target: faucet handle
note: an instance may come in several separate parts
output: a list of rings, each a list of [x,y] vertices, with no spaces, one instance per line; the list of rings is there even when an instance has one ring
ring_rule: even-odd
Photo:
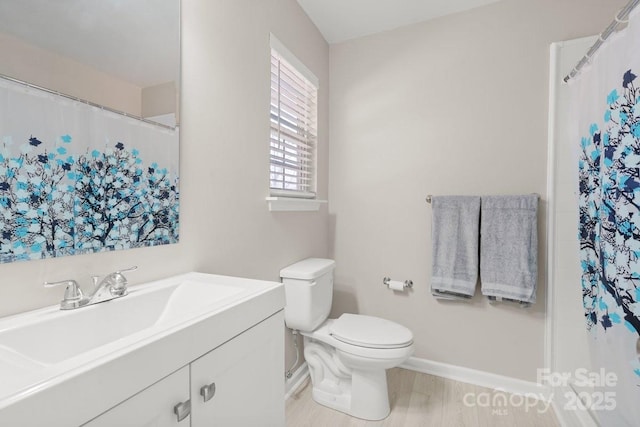
[[[114,273],[110,273],[98,274],[91,275],[91,277],[94,281],[94,284],[97,280],[97,279],[103,276],[107,276],[111,274],[118,274],[126,272],[134,271],[139,267],[137,266],[133,266],[128,268],[115,271]]]
[[[115,271],[117,272],[102,274],[92,275],[90,276],[92,279],[94,287],[97,287],[99,278],[103,276],[107,277],[108,276],[120,275],[124,272],[128,272],[136,270],[139,266],[134,266],[124,269]]]
[[[77,282],[74,280],[66,280],[55,282],[44,282],[44,287],[54,287],[64,285],[66,285],[66,287],[63,299],[61,302],[61,309],[72,309],[81,306],[84,300],[84,296],[82,291]]]
[[[91,276],[93,280],[94,286],[97,289],[101,287],[103,283],[108,284],[109,292],[114,296],[123,296],[127,294],[127,288],[128,282],[126,278],[122,273],[136,270],[139,267],[135,266],[113,272],[106,275],[100,284],[98,280],[101,276],[97,275]]]
[[[126,269],[120,270],[113,273],[109,275],[112,277],[112,293],[122,296],[127,294],[127,288],[128,282],[126,278],[122,273],[125,272],[135,271],[138,267],[137,266],[133,266]]]

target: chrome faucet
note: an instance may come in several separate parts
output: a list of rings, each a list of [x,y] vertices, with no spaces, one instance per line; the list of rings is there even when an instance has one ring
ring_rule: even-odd
[[[44,282],[44,287],[53,287],[63,285],[67,285],[63,299],[60,303],[60,310],[66,310],[79,308],[85,305],[88,300],[84,296],[82,291],[78,284],[75,280],[65,280],[57,282]]]
[[[92,276],[94,288],[93,292],[89,295],[85,296],[78,284],[75,280],[65,280],[57,282],[45,282],[43,286],[48,287],[63,285],[67,286],[65,292],[64,297],[60,304],[60,309],[63,310],[75,309],[125,296],[128,293],[127,288],[128,283],[126,278],[122,273],[136,270],[138,266],[134,266],[127,269],[121,270],[108,274],[100,281],[100,275],[96,275]]]

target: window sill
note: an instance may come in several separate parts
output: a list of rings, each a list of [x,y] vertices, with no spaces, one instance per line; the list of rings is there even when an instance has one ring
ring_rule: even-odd
[[[328,202],[325,200],[309,199],[285,197],[266,197],[269,207],[269,211],[273,212],[294,211],[319,211],[320,205]]]

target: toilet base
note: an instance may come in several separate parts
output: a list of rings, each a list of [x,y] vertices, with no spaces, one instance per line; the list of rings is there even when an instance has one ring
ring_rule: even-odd
[[[358,418],[374,421],[386,418],[390,412],[386,373],[386,369],[371,369],[363,370],[348,368],[340,361],[332,346],[305,337],[305,358],[309,366],[313,388],[312,393],[313,400],[322,405]]]
[[[390,413],[386,375],[386,370],[379,372],[367,371],[365,376],[360,372],[353,372],[351,383],[351,393],[333,394],[314,386],[312,392],[312,396],[314,401],[322,405],[360,419],[375,421],[385,419]]]

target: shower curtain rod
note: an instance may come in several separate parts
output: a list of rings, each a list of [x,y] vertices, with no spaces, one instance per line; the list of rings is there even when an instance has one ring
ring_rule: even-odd
[[[2,74],[0,74],[0,79],[10,81],[24,86],[42,91],[88,105],[94,107],[111,112],[115,114],[127,117],[166,129],[175,130],[177,126],[175,127],[167,125],[150,120],[131,114],[95,103],[84,99],[73,96],[50,89],[40,86]]]
[[[577,75],[580,71],[589,61],[593,55],[615,31],[621,24],[625,24],[630,13],[640,2],[640,0],[630,0],[620,11],[609,25],[600,35],[598,39],[581,60],[577,64],[568,75],[564,77],[563,81],[566,83]]]

